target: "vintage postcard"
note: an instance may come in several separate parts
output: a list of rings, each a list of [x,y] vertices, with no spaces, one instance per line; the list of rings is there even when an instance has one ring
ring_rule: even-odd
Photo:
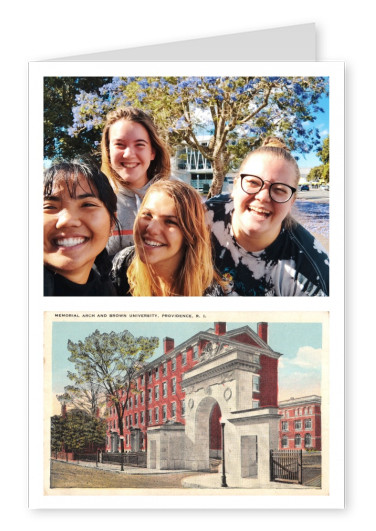
[[[94,496],[224,496],[256,497],[263,496],[328,497],[330,489],[330,451],[331,429],[329,424],[330,364],[328,312],[207,312],[167,313],[157,312],[89,313],[75,312],[45,312],[44,437],[44,495],[49,497]]]

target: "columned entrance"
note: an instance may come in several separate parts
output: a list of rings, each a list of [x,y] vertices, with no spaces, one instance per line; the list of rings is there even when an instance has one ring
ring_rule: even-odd
[[[245,478],[257,478],[261,481],[269,481],[269,450],[278,448],[278,426],[279,416],[277,408],[253,407],[253,380],[258,377],[260,370],[260,354],[251,346],[227,338],[222,340],[220,336],[215,342],[209,342],[201,352],[200,361],[190,370],[183,375],[181,386],[185,393],[186,412],[185,417],[185,425],[174,423],[148,429],[148,437],[153,449],[148,456],[148,466],[167,469],[181,468],[200,471],[210,471],[210,457],[221,456],[222,443],[220,433],[220,423],[224,424],[224,442],[226,470],[229,486],[236,486]]]

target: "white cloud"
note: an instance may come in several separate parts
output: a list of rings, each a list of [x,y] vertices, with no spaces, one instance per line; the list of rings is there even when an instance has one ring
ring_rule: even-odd
[[[302,368],[309,369],[321,369],[322,353],[322,349],[316,349],[310,346],[304,346],[299,348],[296,357],[290,360],[291,364]]]

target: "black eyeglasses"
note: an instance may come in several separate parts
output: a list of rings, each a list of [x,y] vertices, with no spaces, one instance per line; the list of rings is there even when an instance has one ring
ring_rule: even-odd
[[[269,195],[272,200],[278,203],[284,203],[290,200],[292,196],[296,191],[296,188],[290,186],[284,183],[275,182],[269,184]],[[264,180],[257,176],[245,174],[240,174],[241,182],[241,187],[244,192],[250,195],[256,194],[261,191],[267,181]]]

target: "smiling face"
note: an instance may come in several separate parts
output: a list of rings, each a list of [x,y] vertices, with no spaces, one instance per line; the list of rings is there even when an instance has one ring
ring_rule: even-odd
[[[296,176],[294,166],[289,162],[281,158],[277,158],[268,154],[256,154],[251,156],[241,169],[241,173],[257,176],[267,181],[261,191],[253,195],[249,195],[242,190],[240,176],[236,179],[233,190],[234,206],[234,211],[232,219],[232,226],[235,237],[239,244],[248,251],[256,252],[265,248],[275,240],[280,232],[283,221],[291,210],[295,197],[294,195],[287,203],[277,203],[270,198],[269,191],[269,184],[276,182],[284,183],[292,187],[296,187]]]
[[[182,261],[185,250],[183,233],[180,227],[173,199],[164,192],[155,191],[150,193],[144,202],[139,212],[136,223],[135,238],[135,242],[142,262],[149,264],[157,274],[165,279],[170,280],[176,273]]]
[[[116,121],[110,128],[109,133],[109,150],[111,167],[118,175],[120,184],[124,184],[133,189],[137,189],[141,188],[148,182],[147,171],[151,162],[155,157],[155,151],[152,146],[148,132],[144,126],[136,122],[131,121],[124,119]]]
[[[44,198],[44,264],[54,271],[74,282],[81,284],[86,283],[95,259],[105,247],[111,230],[111,224],[110,215],[103,203],[95,194],[84,177],[79,177],[76,190],[72,197],[63,179],[58,179],[49,196]]]

